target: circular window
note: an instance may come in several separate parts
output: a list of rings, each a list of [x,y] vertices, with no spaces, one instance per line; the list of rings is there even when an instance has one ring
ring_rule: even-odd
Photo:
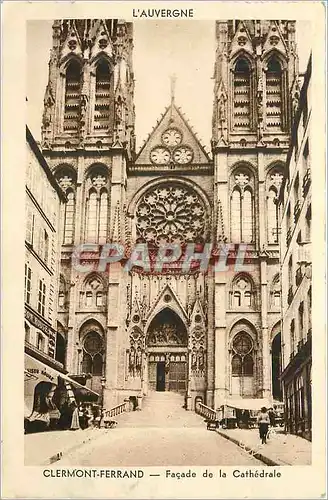
[[[201,315],[197,314],[196,314],[195,318],[195,322],[197,322],[197,323],[201,322]]]
[[[206,222],[206,212],[203,201],[200,197],[197,192],[181,184],[171,182],[161,185],[149,191],[141,198],[136,211],[136,219],[137,233],[140,238],[147,242],[153,242],[157,244],[166,243],[173,243],[177,244],[190,241],[194,242],[197,239],[203,237],[205,230]]]
[[[89,332],[91,333],[88,333],[84,341],[84,350],[90,354],[94,354],[99,352],[102,350],[103,344],[102,340],[98,333],[94,332]]]
[[[167,293],[164,297],[164,301],[168,303],[169,302],[172,300],[171,296],[168,294]]]
[[[234,340],[233,343],[233,348],[236,353],[242,356],[244,356],[248,354],[252,350],[253,344],[252,346],[252,341],[249,335],[245,334],[238,334]]]
[[[167,130],[162,134],[162,140],[165,145],[170,147],[174,147],[180,144],[182,140],[182,135],[179,130],[178,130],[174,128],[171,128]]]
[[[132,322],[138,323],[140,320],[140,316],[136,314],[137,315],[134,315],[132,319],[134,321]]]

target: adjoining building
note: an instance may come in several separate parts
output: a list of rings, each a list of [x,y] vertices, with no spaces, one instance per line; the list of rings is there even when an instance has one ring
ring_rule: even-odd
[[[312,407],[311,371],[312,367],[312,320],[311,315],[312,299],[311,274],[312,266],[311,243],[311,223],[312,219],[311,200],[311,112],[312,105],[311,84],[311,65],[312,59],[310,58],[305,75],[292,129],[292,139],[290,148],[288,153],[286,173],[280,195],[280,203],[282,207],[281,242],[282,278],[282,288],[284,292],[282,298],[282,347],[283,371],[281,377],[283,388],[286,413],[286,421],[287,431],[311,439]]]
[[[297,89],[298,71],[294,21],[217,21],[216,40],[211,155],[203,147],[176,103],[174,96],[140,151],[135,152],[134,75],[132,63],[133,25],[122,20],[55,20],[42,127],[42,149],[52,171],[66,195],[67,203],[62,214],[59,313],[60,329],[67,337],[67,369],[77,375],[92,374],[87,386],[99,392],[104,384],[104,401],[107,409],[130,397],[141,398],[150,390],[177,391],[185,395],[188,408],[194,408],[196,400],[213,407],[246,399],[282,399],[280,384],[281,350],[278,194],[284,174],[292,121],[292,104]],[[136,243],[148,244],[155,254],[162,243],[182,245],[197,244],[198,251],[207,244],[217,246],[229,244],[227,270],[201,272],[198,264],[185,268],[179,261],[161,271],[136,265],[127,270],[124,265]],[[84,252],[83,263],[88,272],[83,272],[71,263],[75,248],[84,243],[96,245],[100,252],[108,241],[124,245],[124,259],[108,272],[98,265],[96,253]],[[242,272],[234,263],[241,247],[248,248]],[[219,257],[213,253],[210,261],[215,264]]]
[[[26,127],[27,154],[26,187],[25,281],[25,367],[24,374],[25,408],[24,416],[28,419],[36,408],[38,398],[46,388],[49,392],[57,387],[61,379],[63,390],[72,394],[72,385],[84,393],[89,392],[67,376],[66,361],[66,348],[67,340],[58,326],[57,319],[57,309],[60,257],[60,249],[59,238],[61,221],[60,212],[66,201],[65,195],[57,183],[38,145],[34,139],[28,127]]]

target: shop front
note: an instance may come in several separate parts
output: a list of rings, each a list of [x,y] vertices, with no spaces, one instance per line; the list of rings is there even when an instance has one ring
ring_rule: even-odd
[[[73,414],[81,404],[87,404],[91,405],[99,400],[99,395],[95,392],[80,384],[66,375],[25,353],[24,386],[24,426],[25,432],[37,432],[45,430],[64,429],[71,428],[72,418]]]

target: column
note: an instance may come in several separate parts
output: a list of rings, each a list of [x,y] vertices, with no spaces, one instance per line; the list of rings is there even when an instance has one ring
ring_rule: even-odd
[[[266,258],[261,258],[260,262],[261,284],[261,307],[262,329],[262,392],[264,398],[271,398],[271,370],[270,347],[270,341],[268,329],[267,318],[267,265]]]
[[[77,168],[78,172],[77,177],[76,193],[75,208],[75,221],[74,236],[74,240],[75,246],[84,241],[84,233],[85,213],[85,204],[83,198],[83,187],[84,165],[84,158],[80,156],[77,160]]]

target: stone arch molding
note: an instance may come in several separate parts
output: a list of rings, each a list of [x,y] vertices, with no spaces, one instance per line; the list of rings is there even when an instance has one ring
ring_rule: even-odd
[[[188,331],[184,323],[181,318],[173,309],[166,307],[159,312],[152,320],[147,331],[146,338],[146,342],[147,348],[160,347],[166,348],[171,347],[181,347],[185,349],[188,347]]]
[[[105,333],[106,329],[102,318],[98,318],[96,319],[95,320],[94,315],[88,315],[79,323],[77,327],[77,331],[79,332],[79,338],[81,342],[87,334],[88,333],[93,330],[100,334],[103,339],[105,339]]]
[[[210,215],[211,209],[210,203],[207,196],[203,190],[193,182],[184,178],[176,176],[165,177],[164,182],[162,177],[151,181],[150,181],[144,185],[135,193],[128,206],[127,211],[128,216],[132,218],[135,216],[135,213],[138,202],[147,191],[157,187],[164,183],[173,183],[180,184],[196,192],[203,202],[206,209],[207,215]]]
[[[177,296],[174,292],[169,285],[166,285],[159,295],[157,299],[146,320],[145,325],[144,331],[147,332],[152,321],[161,311],[167,308],[172,310],[182,321],[187,331],[188,331],[188,318],[187,313],[180,302]],[[168,301],[168,296],[170,298]]]
[[[254,325],[246,318],[240,317],[235,320],[235,322],[231,325],[229,333],[229,350],[231,350],[234,339],[241,331],[243,331],[248,334],[249,334],[253,342],[254,350],[256,350],[258,346],[258,336],[257,331]]]
[[[275,323],[271,329],[271,333],[270,338],[272,343],[273,341],[278,334],[281,333],[281,322],[279,321]]]

